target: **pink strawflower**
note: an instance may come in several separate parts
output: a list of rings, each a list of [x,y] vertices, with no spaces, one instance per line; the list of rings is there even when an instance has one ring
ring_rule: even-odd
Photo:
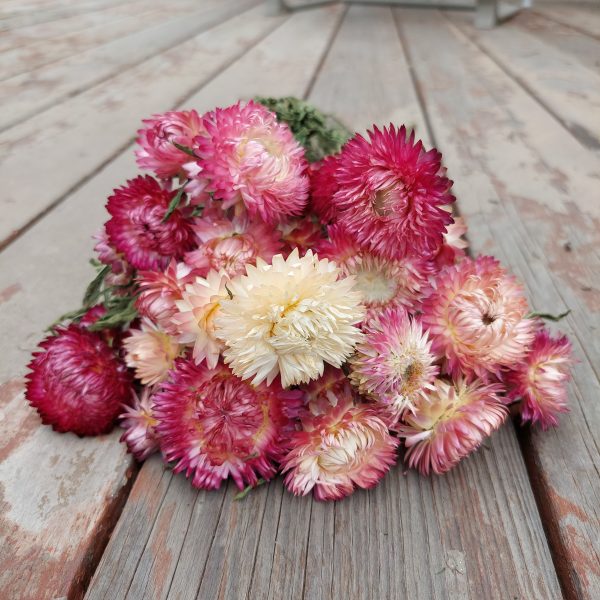
[[[321,224],[307,215],[306,217],[302,217],[287,219],[277,227],[284,245],[284,255],[289,255],[295,248],[299,249],[301,255],[303,255],[309,250],[313,250],[324,240],[322,228]]]
[[[562,335],[556,338],[552,337],[547,329],[540,329],[536,334],[530,353],[506,377],[509,388],[508,398],[513,400],[522,399],[521,410],[522,421],[529,421],[534,424],[539,422],[543,430],[547,430],[551,426],[558,426],[558,414],[569,412],[566,384],[570,377],[569,367],[573,362],[572,355],[572,346],[566,336]]]
[[[172,316],[171,321],[178,333],[178,341],[183,344],[193,345],[193,358],[197,364],[205,360],[210,369],[215,367],[224,346],[223,342],[217,338],[214,321],[219,312],[222,300],[228,298],[227,285],[230,281],[224,272],[210,271],[205,278],[196,277],[192,283],[187,284],[180,300],[176,300],[177,313]]]
[[[300,214],[307,201],[309,183],[306,173],[307,165],[303,149],[293,136],[288,126],[277,121],[275,114],[260,105],[251,101],[244,105],[239,103],[224,109],[218,108],[204,116],[203,123],[207,133],[194,138],[204,175],[210,182],[210,190],[214,192],[215,198],[223,200],[224,209],[242,201],[252,217],[258,217],[267,222],[275,222],[286,216]]]
[[[148,387],[144,387],[140,396],[133,391],[133,401],[132,406],[124,405],[125,411],[119,416],[120,424],[126,431],[122,434],[120,441],[126,443],[129,452],[140,462],[144,460],[159,449],[159,442],[155,427],[157,422],[153,415],[152,402],[152,398],[153,388]]]
[[[447,226],[447,231],[444,235],[444,241],[434,259],[436,266],[440,269],[445,266],[452,265],[466,256],[465,250],[469,244],[461,237],[467,233],[467,227],[462,217],[454,217],[454,222]]]
[[[212,370],[206,364],[196,365],[188,359],[178,359],[175,368],[154,398],[154,415],[158,422],[156,429],[160,437],[162,451],[167,461],[176,461],[175,472],[185,471],[187,477],[191,477],[193,486],[205,489],[216,489],[231,475],[240,490],[246,485],[256,485],[258,478],[271,479],[277,472],[277,464],[288,449],[288,438],[291,422],[286,414],[288,405],[298,404],[300,391],[284,391],[277,382],[255,386],[238,378],[221,362]]]
[[[413,311],[418,309],[429,286],[430,277],[436,272],[432,262],[420,257],[410,256],[399,259],[385,259],[359,247],[339,224],[328,226],[329,239],[320,241],[316,249],[319,256],[334,261],[346,276],[354,276],[357,288],[361,292],[368,316],[374,316],[386,307],[404,306]]]
[[[536,324],[534,320],[526,318],[529,309],[522,285],[493,258],[483,256],[473,260],[465,257],[458,265],[444,268],[435,280],[435,290],[424,302],[422,320],[424,327],[428,328],[433,341],[433,351],[444,357],[447,370],[456,378],[462,374],[488,379],[491,372],[499,376],[502,369],[514,366],[525,357],[534,339]]]
[[[398,440],[389,434],[386,424],[379,416],[375,406],[366,404],[354,405],[351,387],[342,371],[335,369],[327,369],[323,377],[325,382],[319,379],[306,386],[312,412],[307,411],[302,420],[302,430],[293,433],[291,439],[291,449],[282,463],[286,487],[296,495],[305,495],[312,491],[318,500],[338,500],[352,493],[356,487],[368,489],[375,486],[395,462]]]
[[[110,266],[111,270],[105,279],[106,284],[110,286],[127,286],[131,281],[135,270],[129,264],[122,253],[117,252],[110,242],[104,227],[91,238],[97,240],[94,250],[98,256],[98,260],[104,264]]]
[[[193,144],[193,139],[203,131],[202,118],[194,109],[189,111],[173,111],[154,115],[149,119],[143,120],[144,128],[139,130],[137,142],[140,147],[136,151],[137,163],[141,168],[151,170],[160,178],[170,178],[181,174],[184,164],[195,160],[175,146],[174,142],[182,146],[191,148]]]
[[[254,265],[258,256],[269,263],[274,255],[281,252],[283,246],[276,229],[261,222],[251,220],[246,213],[229,219],[224,217],[217,219],[209,217],[195,220],[194,229],[199,247],[195,250],[187,253],[185,257],[186,263],[193,267],[195,272],[199,275],[205,277],[210,270],[224,271],[231,277],[244,273],[246,265]]]
[[[73,432],[80,436],[104,434],[111,430],[124,402],[128,401],[131,393],[130,378],[124,364],[119,360],[102,336],[72,323],[67,327],[59,327],[40,344],[41,351],[33,353],[33,357],[28,366],[31,372],[27,374],[26,397],[30,404],[38,411],[44,424],[49,424],[58,432]]]
[[[172,335],[177,334],[177,329],[171,321],[172,316],[177,312],[176,301],[181,300],[186,285],[194,281],[195,275],[191,267],[183,263],[178,263],[172,259],[165,271],[140,271],[138,274],[139,294],[135,304],[140,315],[150,320],[166,332]]]
[[[400,437],[405,439],[407,450],[405,458],[411,468],[417,468],[424,476],[432,472],[438,474],[444,473],[453,467],[463,458],[478,448],[484,439],[501,426],[509,412],[498,395],[504,389],[498,384],[485,384],[478,380],[468,384],[462,379],[458,379],[453,385],[436,379],[434,389],[425,397],[419,397],[415,403],[414,411],[404,412],[403,423],[397,427]]]
[[[311,193],[310,206],[317,215],[322,223],[326,224],[335,220],[337,212],[337,208],[333,201],[334,194],[338,191],[339,187],[335,177],[335,173],[339,162],[337,156],[329,156],[323,160],[310,166],[310,185]]]
[[[368,140],[358,134],[344,145],[335,174],[339,188],[333,199],[338,208],[337,219],[358,242],[372,251],[388,258],[401,258],[409,254],[429,256],[437,252],[442,243],[446,226],[453,222],[450,213],[444,208],[456,199],[450,192],[452,183],[445,175],[445,171],[441,166],[441,154],[436,150],[424,151],[421,141],[415,143],[414,131],[408,138],[405,126],[397,129],[392,125],[382,131],[375,127],[373,132],[368,132]]]
[[[129,335],[123,340],[123,347],[127,366],[135,370],[135,377],[144,385],[153,385],[162,381],[166,378],[168,371],[172,368],[175,358],[181,353],[181,347],[175,339],[146,321],[142,322],[141,329],[129,329]]]
[[[175,209],[168,219],[164,221],[165,214],[175,193],[163,189],[157,181],[149,176],[140,176],[128,181],[126,185],[116,190],[108,200],[107,209],[112,218],[105,225],[110,242],[118,251],[123,253],[130,264],[137,269],[150,270],[160,270],[166,268],[171,258],[180,259],[185,252],[193,248],[194,238],[190,220],[186,218],[180,209]]]
[[[440,369],[434,364],[436,359],[431,350],[431,343],[426,332],[422,331],[420,322],[414,317],[410,317],[404,308],[396,307],[381,311],[377,316],[367,321],[363,326],[365,337],[356,347],[356,354],[351,360],[351,380],[361,394],[369,397],[389,407],[395,416],[400,416],[407,408],[411,409],[416,401],[434,387],[432,383]]]

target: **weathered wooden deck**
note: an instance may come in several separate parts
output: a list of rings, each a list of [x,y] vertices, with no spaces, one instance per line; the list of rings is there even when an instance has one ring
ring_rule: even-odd
[[[0,7],[0,204],[0,534],[0,597],[4,599],[99,598],[417,599],[443,598],[508,599],[600,598],[600,10],[589,5],[541,5],[493,31],[475,31],[468,13],[337,5],[266,18],[259,0],[4,0]],[[570,392],[572,409],[555,432],[517,431],[510,425],[447,476],[424,478],[396,467],[377,488],[333,505],[292,498],[277,481],[256,490],[242,502],[233,502],[233,485],[212,493],[197,492],[154,459],[137,468],[117,442],[119,433],[92,440],[51,433],[23,401],[23,376],[28,358],[46,326],[63,310],[77,305],[90,274],[91,234],[104,221],[104,201],[111,189],[135,172],[131,143],[140,117],[179,106],[203,109],[258,94],[303,96],[358,129],[390,121],[414,125],[421,137],[441,150],[456,186],[459,211],[467,218],[473,251],[495,253],[525,280],[534,308],[554,312],[573,309],[561,326],[572,338],[578,359]]]

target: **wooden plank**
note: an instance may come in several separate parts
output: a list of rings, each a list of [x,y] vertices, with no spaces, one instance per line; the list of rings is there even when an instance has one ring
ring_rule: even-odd
[[[568,53],[572,58],[588,68],[597,71],[600,66],[600,40],[585,35],[563,24],[548,19],[534,11],[522,11],[515,23],[540,39],[547,44],[553,44],[563,52]]]
[[[9,30],[4,30],[0,39],[0,52],[35,43],[41,40],[46,40],[84,31],[85,29],[95,27],[101,24],[108,24],[122,16],[127,16],[133,10],[139,10],[139,4],[147,4],[146,0],[133,1],[105,8],[97,11],[70,16],[55,21],[40,23]]]
[[[166,20],[154,26],[134,32],[127,36],[63,59],[27,73],[15,76],[2,82],[0,86],[0,100],[4,109],[0,115],[0,130],[10,127],[54,105],[61,100],[79,93],[94,85],[99,84],[113,76],[177,45],[233,15],[239,4],[234,0],[206,0],[198,9]]]
[[[0,15],[0,29],[13,29],[40,23],[48,22],[84,13],[98,10],[102,10],[107,7],[117,4],[118,0],[92,0],[88,2],[79,2],[75,5],[72,3],[65,2],[61,7],[61,3],[45,8],[37,10],[32,6],[16,3],[11,11],[8,6]]]
[[[0,223],[0,247],[15,237],[29,223],[62,198],[131,142],[141,119],[153,113],[171,108],[243,53],[245,49],[281,23],[281,18],[264,18],[261,5],[246,14],[243,10],[255,4],[255,0],[238,0],[236,7],[240,15],[177,46],[113,78],[107,82],[53,108],[0,135],[0,176],[4,183],[0,203],[3,208],[3,217]],[[31,178],[31,164],[36,164],[36,177]]]
[[[253,491],[243,503],[232,502],[233,489],[221,493],[199,492],[192,512],[198,516],[211,509],[209,532],[190,526],[180,541],[180,550],[166,542],[153,548],[147,541],[154,528],[151,524],[170,517],[166,502],[148,515],[148,528],[140,535],[137,547],[128,546],[127,554],[145,558],[143,569],[123,566],[118,558],[121,546],[131,535],[130,515],[139,510],[139,501],[130,498],[85,597],[89,599],[108,598],[112,589],[127,589],[133,581],[146,581],[151,564],[159,564],[170,575],[174,561],[178,562],[167,593],[161,580],[157,597],[179,598],[358,598],[554,598],[561,595],[515,434],[509,426],[491,439],[489,446],[443,478],[423,478],[412,472],[405,475],[400,466],[392,470],[377,489],[359,492],[339,503],[321,504],[309,498],[297,499],[284,491],[280,479]],[[297,24],[312,18],[313,40],[324,40],[322,12],[299,12],[254,51],[261,56],[252,72],[243,74],[240,67],[227,70],[200,93],[194,104],[205,108],[205,102],[230,101],[223,89],[234,95],[239,75],[251,85],[252,94],[263,89],[272,94],[309,91],[309,99],[363,128],[374,122],[413,119],[420,131],[426,131],[424,115],[415,109],[417,101],[402,49],[395,36],[391,9],[379,7],[352,7],[348,12],[313,85],[309,71],[304,82],[299,76],[295,92],[287,86],[278,91],[275,71],[268,68],[267,46],[276,61],[283,60],[306,34]],[[368,101],[378,78],[385,78],[387,85],[375,89],[388,98],[379,98],[374,111]],[[139,478],[134,487],[135,494],[144,496],[146,484]],[[195,491],[181,491],[181,501],[187,505]],[[151,461],[141,472],[156,468]]]
[[[44,329],[63,309],[79,305],[82,291],[91,274],[87,259],[92,253],[92,234],[106,218],[103,200],[114,187],[136,173],[132,147],[104,168],[0,255],[0,327],[2,331],[2,360],[0,364],[0,496],[0,597],[33,598],[81,597],[127,494],[127,482],[131,474],[131,460],[118,440],[119,432],[96,439],[80,439],[71,435],[59,435],[40,425],[39,418],[23,400],[23,376],[27,362]],[[238,16],[205,37],[195,48],[197,54],[187,58],[196,66],[197,85],[201,85],[211,70],[236,57],[281,20],[265,21],[259,8]],[[160,105],[158,93],[153,97],[157,109],[169,108],[173,99],[163,89],[166,104]],[[165,79],[164,85],[169,86],[176,79]],[[159,504],[162,496],[153,489]]]
[[[170,16],[190,12],[190,5],[186,3],[163,3],[157,2],[149,3],[145,2],[133,2],[124,6],[129,9],[129,13],[110,21],[104,20],[94,27],[87,28],[83,31],[70,32],[57,38],[43,38],[29,44],[11,48],[0,54],[0,78],[3,80],[25,72],[31,71],[69,56],[77,55],[93,47],[104,44],[116,38],[120,38],[164,20],[166,13]]]
[[[556,3],[550,3],[534,7],[534,12],[557,22],[568,26],[582,33],[596,38],[600,38],[600,7],[593,5],[587,5],[581,2],[575,6],[566,6]]]
[[[454,14],[452,19],[477,45],[482,51],[490,56],[498,65],[541,103],[586,147],[600,150],[600,73],[597,68],[589,68],[556,45],[556,40],[547,42],[541,40],[519,26],[520,21],[519,17],[491,31],[480,31],[473,27],[470,18],[464,15]]]
[[[402,10],[398,16],[433,129],[451,173],[455,173],[459,208],[470,226],[470,238],[474,251],[495,254],[525,281],[534,308],[557,313],[569,308],[573,311],[559,326],[571,337],[579,363],[573,368],[574,381],[570,389],[572,412],[563,418],[557,430],[544,433],[535,428],[522,434],[526,458],[565,594],[570,598],[598,598],[600,594],[600,541],[597,534],[600,521],[600,410],[597,400],[600,393],[597,366],[600,362],[600,347],[596,333],[600,326],[598,295],[600,211],[598,196],[599,158],[585,149],[525,91],[471,42],[470,38],[438,14],[430,16]],[[430,50],[434,43],[447,49],[433,61]]]

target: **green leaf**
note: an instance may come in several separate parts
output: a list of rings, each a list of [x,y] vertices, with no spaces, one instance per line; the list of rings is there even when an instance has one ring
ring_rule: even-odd
[[[339,153],[344,143],[353,135],[346,127],[332,117],[323,113],[308,103],[300,99],[292,97],[277,98],[257,97],[254,100],[274,112],[279,120],[288,124],[297,141],[304,147],[307,159],[311,162],[315,162],[329,155]]]
[[[179,144],[176,142],[172,142],[175,147],[186,154],[196,159],[196,160],[199,158],[197,157],[192,149],[186,146]]]
[[[68,312],[60,316],[57,320],[47,327],[45,331],[49,332],[54,330],[57,325],[59,325],[65,321],[76,321],[82,318],[87,311],[87,307],[82,307],[82,308]]]
[[[110,296],[110,290],[108,290],[107,300],[103,304],[107,311],[106,314],[88,328],[92,331],[98,331],[109,328],[125,327],[139,315],[135,306],[136,296],[129,295],[123,296]]]
[[[162,220],[163,223],[167,221],[173,212],[177,209],[185,191],[185,186],[188,182],[186,180],[185,184],[180,187],[176,195],[172,199]]]
[[[556,315],[548,313],[538,312],[532,312],[527,315],[527,318],[539,318],[555,322],[559,322],[568,315],[572,311],[570,309],[560,314]]]
[[[109,265],[105,265],[100,270],[96,276],[88,286],[84,295],[83,302],[84,307],[90,307],[94,305],[98,302],[106,275],[110,272],[111,267]]]
[[[267,481],[261,478],[259,480],[258,478],[256,485],[254,486],[249,485],[240,492],[235,495],[234,497],[234,501],[239,501],[244,499],[252,490],[265,483]]]

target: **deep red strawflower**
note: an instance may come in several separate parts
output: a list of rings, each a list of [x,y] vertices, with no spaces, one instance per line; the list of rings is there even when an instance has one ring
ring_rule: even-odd
[[[310,180],[310,206],[317,215],[323,224],[327,224],[335,220],[337,209],[333,201],[334,194],[338,191],[339,187],[335,178],[335,174],[338,164],[338,156],[328,156],[323,160],[310,166],[309,172]]]
[[[300,391],[283,390],[277,380],[269,386],[263,383],[256,386],[235,376],[221,361],[212,370],[204,363],[197,365],[187,357],[178,359],[168,379],[154,397],[153,411],[162,451],[167,461],[176,461],[175,472],[185,471],[187,477],[191,477],[193,486],[205,489],[216,489],[231,475],[240,490],[246,485],[256,485],[260,476],[267,481],[277,473],[277,465],[286,453],[293,424],[292,417],[297,413],[303,396]]]
[[[338,210],[337,219],[359,244],[382,256],[389,258],[401,258],[408,255],[430,256],[437,252],[442,244],[446,226],[453,222],[452,216],[444,207],[454,202],[455,198],[450,192],[452,184],[441,165],[441,154],[436,150],[425,151],[421,141],[416,142],[414,132],[408,136],[405,127],[398,129],[392,125],[380,131],[376,126],[372,132],[368,132],[368,139],[358,134],[344,146],[334,175],[339,187],[333,198]]]
[[[115,190],[108,200],[107,209],[112,218],[105,225],[109,239],[116,250],[123,253],[130,264],[137,269],[152,270],[165,269],[172,258],[181,259],[185,253],[194,247],[194,235],[191,225],[191,219],[187,218],[180,209],[175,209],[168,219],[164,221],[165,214],[175,193],[162,188],[158,181],[150,176],[140,176],[128,181],[126,185]]]
[[[131,396],[131,379],[126,367],[118,358],[102,336],[73,324],[66,328],[60,327],[55,330],[56,335],[50,335],[40,343],[41,352],[35,352],[28,366],[32,371],[27,374],[26,399],[39,413],[44,424],[49,424],[58,432],[73,432],[80,436],[102,434],[111,430],[117,417],[121,411],[122,403],[128,402]]]

